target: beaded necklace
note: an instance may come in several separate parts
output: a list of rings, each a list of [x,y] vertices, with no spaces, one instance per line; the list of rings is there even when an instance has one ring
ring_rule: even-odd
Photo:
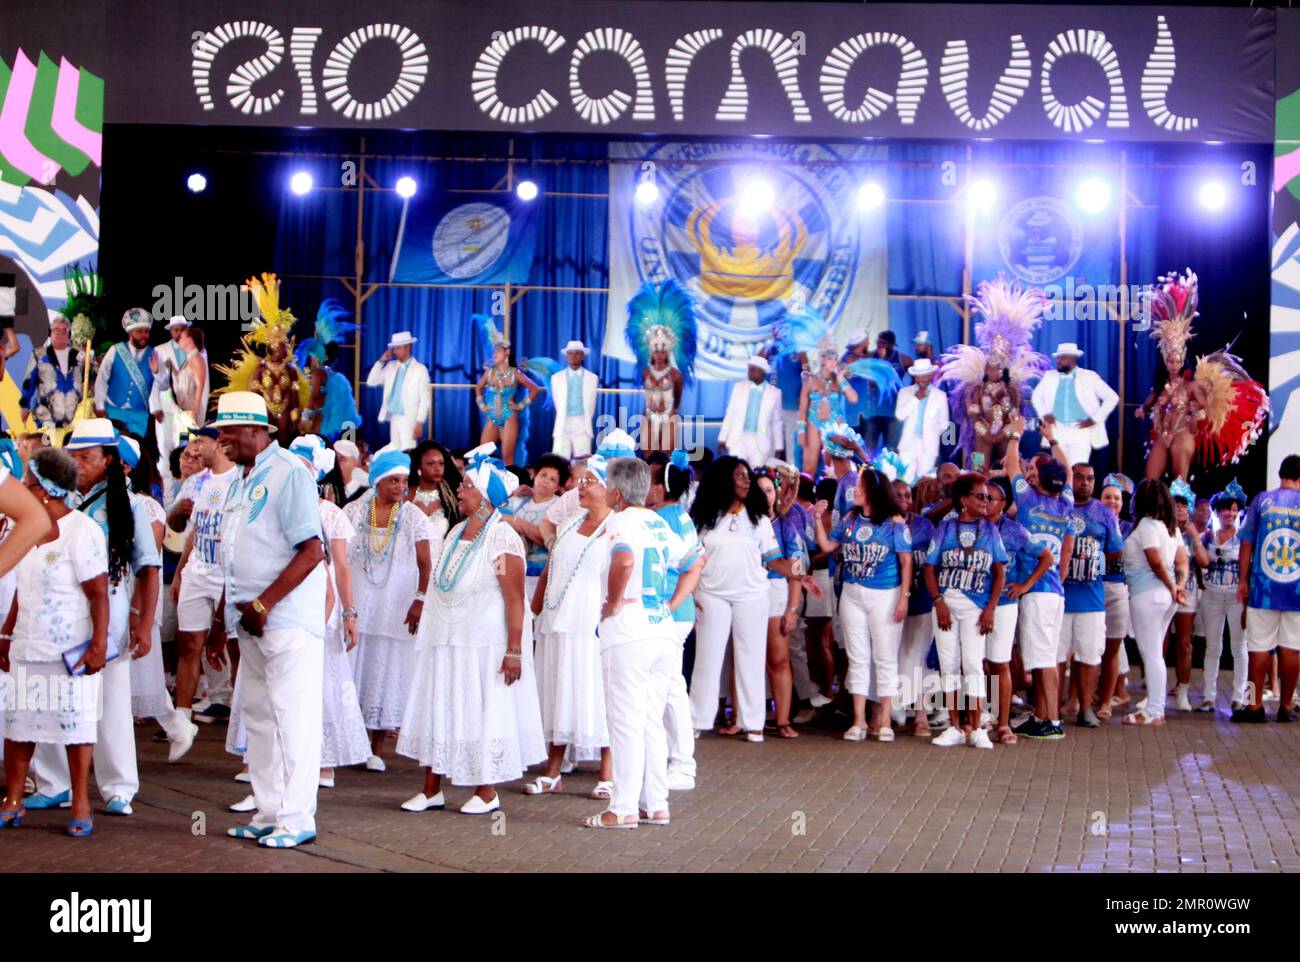
[[[483,525],[470,543],[467,549],[459,553],[459,559],[448,577],[448,572],[461,540],[461,536],[469,521],[462,521],[447,537],[446,544],[435,580],[436,587],[442,595],[452,592],[462,581],[471,562],[475,558],[485,542],[487,533],[492,525],[490,517]]]
[[[555,611],[563,602],[572,584],[576,579],[578,573],[581,569],[587,553],[603,532],[609,519],[613,514],[612,510],[600,523],[590,536],[579,555],[560,591],[559,596],[552,602],[552,592],[555,582],[548,579],[547,587],[544,598],[544,608],[549,611]],[[584,514],[573,527],[564,532],[576,531],[586,519],[588,514]]]
[[[391,506],[388,522],[378,543],[376,543],[376,531],[380,530],[377,521],[377,496],[372,492],[368,509],[367,525],[368,529],[364,538],[360,539],[360,551],[362,567],[366,574],[369,582],[376,587],[385,587],[391,576],[391,560],[400,523],[400,503]],[[377,581],[375,575],[382,568],[384,572],[383,582]]]

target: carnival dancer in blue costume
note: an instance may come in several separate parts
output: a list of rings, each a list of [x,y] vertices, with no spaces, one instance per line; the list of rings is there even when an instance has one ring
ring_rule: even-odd
[[[628,320],[624,334],[636,357],[641,370],[645,401],[645,432],[639,440],[642,450],[670,453],[677,447],[680,402],[683,390],[692,374],[696,351],[697,318],[694,300],[686,290],[673,279],[657,284],[646,282],[628,304]]]
[[[476,383],[474,390],[479,410],[485,415],[480,444],[500,444],[503,463],[513,465],[516,445],[519,437],[519,412],[533,403],[542,389],[514,365],[510,343],[496,326],[492,318],[486,315],[474,315],[472,320],[480,329],[490,350],[492,360]],[[516,401],[519,388],[527,390],[527,397]]]
[[[128,340],[113,344],[101,362],[94,389],[94,406],[96,415],[120,422],[133,434],[142,438],[148,433],[150,397],[158,365],[153,349],[148,342],[152,322],[149,312],[142,308],[132,308],[123,313],[122,324]]]
[[[308,406],[302,416],[303,433],[320,435],[331,443],[350,428],[358,429],[363,421],[357,409],[351,383],[344,375],[331,368],[344,336],[356,328],[355,324],[344,321],[348,313],[337,300],[330,298],[322,302],[317,315],[314,336],[303,341],[295,354],[299,369],[307,372],[311,390]]]

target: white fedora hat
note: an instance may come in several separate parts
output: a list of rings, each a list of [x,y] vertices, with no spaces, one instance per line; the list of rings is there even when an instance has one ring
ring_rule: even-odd
[[[747,363],[748,367],[759,369],[765,373],[769,373],[771,369],[769,361],[764,357],[760,355],[754,355],[748,359]]]
[[[590,353],[589,349],[584,344],[581,340],[570,340],[564,347],[563,352],[567,353],[571,351],[581,351],[585,355]]]
[[[273,434],[277,429],[270,423],[267,409],[264,399],[254,392],[236,391],[220,395],[216,417],[212,423],[214,427],[245,425],[267,427]]]
[[[393,334],[388,344],[388,347],[410,346],[419,340],[408,331],[400,331]]]
[[[192,322],[180,314],[170,317],[166,325],[168,329],[179,327],[188,328],[192,326]]]
[[[88,418],[76,422],[64,448],[69,451],[104,446],[116,446],[119,440],[119,436],[111,421],[106,418]]]
[[[1080,349],[1076,343],[1070,342],[1059,343],[1053,356],[1059,357],[1062,356],[1073,356],[1077,358],[1084,356],[1084,351]]]
[[[921,376],[933,375],[938,372],[939,368],[928,358],[920,358],[913,363],[912,366],[908,368],[907,373],[914,378]]]

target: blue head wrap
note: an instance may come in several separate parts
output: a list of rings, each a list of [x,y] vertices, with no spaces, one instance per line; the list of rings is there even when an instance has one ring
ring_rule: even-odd
[[[1212,501],[1212,509],[1218,510],[1220,505],[1235,501],[1243,508],[1249,506],[1249,501],[1245,491],[1234,477],[1224,490],[1215,495]]]
[[[622,429],[616,429],[609,432],[601,441],[596,453],[608,460],[624,457],[637,457],[635,440]]]
[[[0,465],[6,468],[14,478],[22,480],[24,470],[22,459],[14,442],[7,438],[0,441]]]
[[[1127,475],[1118,472],[1109,474],[1103,479],[1102,488],[1113,486],[1119,489],[1126,494],[1132,495],[1135,486],[1133,482]]]
[[[676,449],[670,455],[669,462],[672,466],[680,470],[689,471],[690,467],[690,460],[687,451],[683,449]]]
[[[126,436],[120,436],[117,443],[119,456],[129,469],[133,469],[139,464],[140,458],[140,449],[138,443]]]
[[[592,456],[587,459],[585,465],[588,472],[596,476],[602,485],[606,483],[607,479],[608,465],[609,459],[602,455],[598,454]]]
[[[81,502],[81,496],[79,492],[64,488],[50,480],[43,477],[34,459],[29,465],[29,469],[44,490],[52,497],[65,500],[66,505],[75,510]]]
[[[1184,500],[1189,507],[1195,503],[1195,495],[1189,483],[1182,478],[1178,478],[1168,487],[1172,498]]]
[[[482,494],[495,508],[502,509],[507,503],[511,494],[519,485],[518,478],[507,470],[500,459],[492,456],[496,449],[495,444],[487,443],[467,452],[465,474]]]
[[[404,477],[409,477],[411,466],[410,455],[405,452],[396,450],[386,450],[375,456],[370,462],[369,471],[370,485],[375,486],[384,478],[400,475]]]

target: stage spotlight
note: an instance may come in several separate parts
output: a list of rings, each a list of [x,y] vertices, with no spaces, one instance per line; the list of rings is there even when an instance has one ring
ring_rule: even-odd
[[[1094,214],[1102,212],[1109,207],[1111,199],[1111,188],[1105,180],[1097,177],[1091,177],[1086,179],[1077,187],[1075,200],[1079,208],[1087,213]]]
[[[290,188],[293,193],[300,196],[309,193],[313,187],[313,179],[310,173],[304,171],[300,171],[293,174],[290,180]]]
[[[200,173],[196,172],[189,175],[186,181],[186,185],[189,191],[193,193],[201,193],[206,189],[207,183],[206,177]]]
[[[1227,201],[1227,192],[1222,182],[1215,180],[1205,182],[1199,189],[1198,196],[1200,204],[1205,208],[1212,211],[1222,210]]]
[[[997,187],[993,181],[986,179],[980,179],[971,183],[967,190],[967,199],[971,207],[976,210],[987,211],[993,207],[997,199]]]
[[[882,205],[885,199],[885,191],[880,184],[873,182],[866,182],[859,187],[856,197],[858,209],[862,211],[874,210]]]
[[[660,191],[653,178],[640,181],[635,190],[635,199],[638,204],[642,206],[649,206],[655,203],[659,199]]]
[[[523,180],[518,183],[515,190],[518,197],[524,201],[532,201],[538,196],[539,190],[537,184],[530,180]]]
[[[740,205],[743,212],[750,214],[755,214],[765,212],[774,206],[776,200],[775,191],[771,183],[761,178],[755,177],[748,180],[741,186],[740,197]]]
[[[402,176],[397,181],[395,187],[396,192],[401,198],[406,199],[413,197],[417,189],[416,181],[411,176]]]

